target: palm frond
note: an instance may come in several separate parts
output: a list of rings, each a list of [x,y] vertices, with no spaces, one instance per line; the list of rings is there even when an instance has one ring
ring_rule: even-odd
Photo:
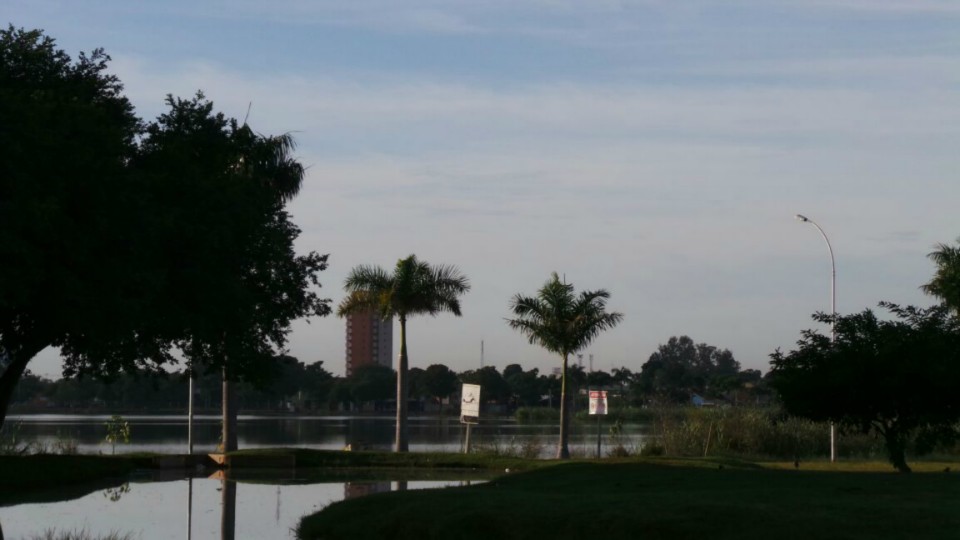
[[[361,302],[368,307],[375,306],[384,318],[389,316],[436,315],[442,312],[450,312],[458,316],[462,315],[459,297],[470,289],[469,281],[455,266],[441,265],[434,267],[423,261],[418,260],[414,254],[398,261],[391,275],[380,267],[363,265],[355,267],[350,273],[345,281],[345,290],[349,293],[363,292],[376,297],[375,301],[370,297]]]
[[[947,305],[956,311],[960,313],[960,246],[955,247],[944,244],[938,244],[935,251],[931,252],[928,256],[937,266],[935,273],[931,281],[920,287],[925,293],[938,297]]]
[[[377,311],[385,320],[393,315],[390,304],[392,285],[392,279],[381,267],[362,265],[352,269],[345,280],[344,287],[347,295],[339,305],[337,311],[338,316],[342,317],[349,314],[367,311]]]
[[[392,288],[393,284],[393,280],[389,274],[382,268],[378,266],[366,265],[360,265],[352,269],[345,280],[344,284],[344,288],[347,292],[362,291],[373,292]]]
[[[537,297],[529,297],[519,294],[515,295],[511,301],[510,308],[516,318],[507,320],[509,326],[527,336],[531,344],[538,344],[549,351],[564,355],[570,354],[583,349],[602,332],[617,325],[624,316],[618,312],[606,313],[605,306],[610,294],[604,290],[581,292],[579,296],[575,295],[573,286],[562,282],[554,272],[551,277],[538,292]]]

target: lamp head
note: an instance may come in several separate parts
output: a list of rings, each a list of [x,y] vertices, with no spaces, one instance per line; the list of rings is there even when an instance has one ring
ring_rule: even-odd
[[[796,219],[802,222],[809,222],[809,219],[806,217],[800,214],[796,214]]]

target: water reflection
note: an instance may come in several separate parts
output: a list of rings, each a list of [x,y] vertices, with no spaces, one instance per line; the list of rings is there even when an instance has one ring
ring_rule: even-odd
[[[187,540],[192,540],[192,526],[193,518],[192,520],[193,508],[193,479],[192,477],[187,480],[188,486],[187,509]]]
[[[103,496],[112,502],[116,502],[120,500],[124,494],[129,493],[131,489],[128,481],[120,486],[108,488],[102,492]]]
[[[143,540],[177,540],[199,538],[242,539],[251,538],[290,538],[301,517],[316,512],[334,501],[388,491],[459,485],[465,477],[448,476],[440,480],[414,476],[386,478],[327,480],[312,480],[303,476],[306,471],[285,471],[282,478],[271,479],[260,474],[249,473],[190,478],[133,477],[126,486],[94,489],[72,500],[19,504],[0,508],[1,534],[8,538],[31,538],[49,529],[60,531],[86,531],[94,539],[118,530]],[[121,495],[117,500],[110,500],[118,487]],[[484,477],[470,476],[476,483]],[[392,474],[413,474],[406,471]],[[264,472],[273,475],[279,471]]]
[[[240,415],[238,427],[240,446],[246,448],[277,446],[292,446],[317,449],[340,450],[348,446],[353,449],[390,450],[394,435],[394,418],[386,416],[291,416],[273,417]],[[20,433],[24,440],[52,444],[59,439],[66,438],[76,442],[81,453],[109,452],[108,445],[103,444],[105,415],[21,415],[10,418],[14,422],[20,422]],[[476,448],[509,447],[523,451],[541,449],[545,458],[553,454],[559,429],[556,424],[521,425],[510,419],[486,419],[473,428],[472,443]],[[131,415],[123,418],[130,423],[133,434],[132,442],[122,447],[125,452],[147,451],[165,453],[183,453],[187,451],[188,429],[185,415]],[[462,450],[464,431],[457,418],[428,416],[410,418],[410,447],[412,451],[434,451],[457,452]],[[195,452],[212,452],[220,439],[220,418],[216,416],[197,416],[194,428]],[[596,444],[596,431],[593,425],[574,423],[571,427],[571,451],[592,454]],[[638,448],[649,427],[644,425],[625,425],[619,439],[628,449]]]
[[[375,493],[387,492],[391,491],[391,482],[346,482],[344,485],[344,499],[351,499],[368,495]]]
[[[236,514],[237,483],[227,479],[227,475],[223,474],[221,481],[221,494],[222,498],[221,509],[221,540],[235,540]]]

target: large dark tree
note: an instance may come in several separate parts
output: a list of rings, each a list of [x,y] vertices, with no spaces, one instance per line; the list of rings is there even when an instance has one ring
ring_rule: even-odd
[[[577,296],[572,285],[562,282],[555,271],[551,277],[539,290],[536,296],[515,295],[510,304],[511,311],[516,318],[508,320],[508,324],[528,337],[529,343],[538,345],[561,357],[561,419],[557,459],[570,459],[568,446],[570,413],[570,401],[568,393],[568,358],[588,346],[600,333],[617,325],[624,318],[620,312],[606,312],[606,302],[610,295],[606,290],[583,291]]]
[[[256,382],[269,376],[273,359],[282,352],[293,319],[330,313],[329,301],[316,295],[317,273],[326,268],[327,256],[314,253],[296,255],[293,244],[300,232],[284,209],[286,203],[300,190],[304,168],[290,156],[294,144],[288,136],[268,137],[254,133],[249,126],[213,112],[213,104],[200,95],[190,100],[167,98],[170,110],[149,126],[135,165],[157,186],[156,201],[174,214],[158,216],[163,221],[150,229],[161,233],[155,241],[161,261],[178,261],[166,273],[174,292],[164,310],[176,314],[173,332],[184,337],[177,342],[195,368],[221,370],[224,378],[224,450],[236,450],[235,411],[232,381],[244,379]]]
[[[347,380],[349,385],[352,402],[359,407],[364,403],[374,402],[375,408],[379,410],[379,404],[389,399],[396,386],[396,373],[391,367],[374,364],[357,366]]]
[[[444,265],[432,266],[411,255],[398,261],[391,275],[379,266],[360,265],[352,269],[345,281],[346,296],[338,307],[338,315],[343,316],[348,314],[374,310],[386,321],[396,316],[400,325],[400,348],[397,373],[397,405],[395,445],[395,452],[408,452],[407,413],[408,385],[407,381],[408,367],[406,330],[407,318],[417,315],[436,315],[442,312],[450,312],[457,316],[461,314],[459,297],[470,290],[469,280],[455,267]]]
[[[944,306],[922,309],[882,303],[894,315],[894,320],[881,320],[870,310],[847,316],[814,315],[814,320],[835,323],[837,343],[813,330],[804,331],[796,349],[787,354],[777,351],[772,355],[770,381],[789,413],[819,421],[832,421],[842,428],[875,433],[884,438],[890,461],[898,471],[909,472],[905,454],[909,443],[916,434],[922,447],[943,440],[953,440],[960,415],[960,325]]]
[[[693,393],[706,394],[718,394],[736,383],[736,377],[740,370],[739,364],[728,349],[723,349],[704,343],[697,344],[688,336],[673,336],[665,344],[661,344],[642,367],[638,380],[642,392],[657,399],[678,402],[687,402]]]
[[[503,376],[509,387],[512,399],[517,406],[537,406],[540,402],[542,386],[539,375],[539,370],[535,368],[528,371],[523,371],[522,367],[518,364],[510,364],[504,369]]]
[[[176,361],[172,353],[178,348],[208,369],[225,369],[234,377],[256,378],[282,349],[293,318],[327,313],[330,307],[311,290],[327,258],[313,253],[297,257],[292,245],[299,232],[282,208],[300,187],[302,167],[290,157],[290,137],[266,137],[212,112],[212,105],[201,98],[169,101],[170,111],[142,130],[116,78],[106,73],[108,57],[99,49],[74,61],[40,32],[10,28],[0,32],[0,258],[0,418],[1,421],[14,388],[29,362],[42,348],[60,346],[66,375],[92,374],[104,377]]]
[[[427,367],[424,371],[422,379],[423,389],[427,395],[436,400],[439,407],[440,412],[442,412],[442,400],[454,393],[457,389],[457,383],[458,379],[457,374],[444,364],[434,364]]]
[[[468,370],[461,373],[459,379],[462,383],[479,385],[481,388],[481,410],[484,411],[483,404],[492,402],[497,403],[506,403],[509,399],[511,395],[510,387],[504,378],[495,366],[486,366],[476,370]]]
[[[12,392],[31,359],[47,346],[60,346],[68,359],[75,362],[93,359],[114,365],[150,356],[163,357],[163,340],[148,332],[137,332],[137,323],[147,316],[154,280],[160,278],[142,255],[151,247],[141,243],[138,211],[144,207],[138,184],[130,179],[127,164],[134,153],[139,124],[117,78],[105,72],[109,58],[99,49],[73,60],[40,31],[10,28],[0,31],[0,286],[0,374],[0,424],[5,416]]]

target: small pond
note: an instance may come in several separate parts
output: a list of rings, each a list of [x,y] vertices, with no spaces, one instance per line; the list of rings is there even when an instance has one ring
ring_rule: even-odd
[[[47,530],[85,532],[95,539],[117,532],[119,538],[150,540],[183,539],[280,539],[295,538],[294,530],[302,517],[315,512],[335,501],[389,491],[466,485],[486,481],[482,476],[421,480],[401,480],[315,481],[297,477],[291,471],[285,479],[283,471],[271,471],[262,475],[226,479],[216,472],[212,477],[182,478],[171,480],[150,477],[132,478],[129,482],[92,491],[75,499],[50,502],[23,503],[0,508],[0,538],[20,540],[43,535]]]

